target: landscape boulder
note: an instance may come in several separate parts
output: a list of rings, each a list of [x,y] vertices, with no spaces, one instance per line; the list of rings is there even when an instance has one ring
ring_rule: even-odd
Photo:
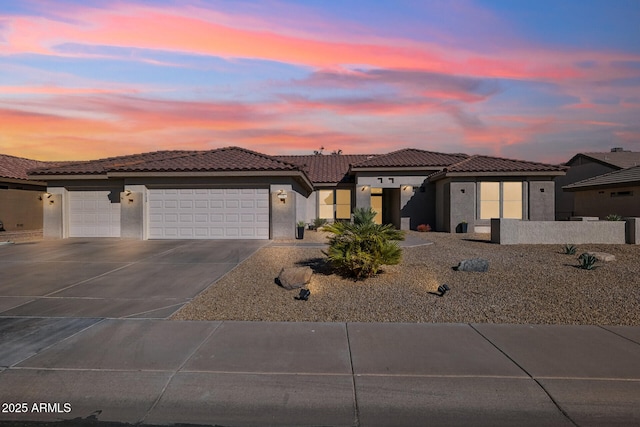
[[[303,287],[310,282],[313,272],[310,267],[306,266],[307,267],[300,267],[282,268],[276,281],[279,285],[288,290],[299,288]]]
[[[615,261],[615,256],[611,254],[603,252],[587,252],[587,254],[594,256],[598,261],[605,262]]]
[[[484,259],[478,258],[471,258],[473,259],[468,259],[461,261],[455,270],[460,271],[483,272],[488,271],[489,265],[489,261]]]

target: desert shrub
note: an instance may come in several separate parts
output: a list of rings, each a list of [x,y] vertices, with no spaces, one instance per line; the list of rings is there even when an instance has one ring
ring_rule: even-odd
[[[430,232],[431,230],[431,228],[429,224],[421,224],[417,226],[416,229],[419,232]]]
[[[573,255],[576,253],[577,247],[574,245],[570,244],[566,244],[564,248],[564,253],[568,255]]]
[[[382,265],[394,265],[400,263],[402,252],[396,241],[404,239],[404,232],[397,230],[390,224],[382,225],[373,223],[376,212],[370,209],[356,209],[353,222],[338,222],[325,226],[325,230],[334,234],[329,239],[329,247],[325,254],[332,265],[347,274],[357,279],[367,278],[377,273]]]
[[[327,224],[327,219],[321,218],[315,218],[313,221],[313,226],[315,230],[317,230]]]
[[[607,216],[604,218],[608,221],[622,221],[622,217],[619,215],[615,214],[611,214]]]
[[[578,259],[579,263],[579,267],[582,269],[591,270],[595,268],[595,264],[597,260],[597,258],[593,255],[588,253],[584,253],[580,255]]]

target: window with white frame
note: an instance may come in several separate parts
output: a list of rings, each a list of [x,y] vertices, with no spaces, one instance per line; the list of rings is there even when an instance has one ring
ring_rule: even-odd
[[[480,182],[479,215],[479,219],[503,218],[518,219],[522,219],[523,215],[523,205],[522,194],[523,186],[522,182],[490,182]]]

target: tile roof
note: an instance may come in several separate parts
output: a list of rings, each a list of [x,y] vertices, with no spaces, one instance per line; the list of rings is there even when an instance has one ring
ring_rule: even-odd
[[[640,164],[640,152],[624,151],[618,151],[614,152],[603,152],[579,153],[567,162],[567,165],[573,162],[577,157],[586,157],[595,160],[595,161],[616,167],[620,169],[632,167]]]
[[[379,155],[367,160],[365,160],[353,165],[353,168],[384,167],[444,167],[460,161],[468,157],[466,154],[453,154],[433,152],[416,149],[408,148],[392,152],[387,154]]]
[[[354,179],[348,175],[350,165],[367,160],[372,156],[368,155],[347,155],[341,154],[339,155],[285,155],[274,156],[275,158],[297,165],[307,173],[311,181],[315,183],[331,183],[348,182]]]
[[[207,151],[195,151],[178,156],[129,164],[125,164],[111,167],[109,171],[128,172],[142,172],[213,171],[291,171],[300,170],[298,166],[271,156],[238,147],[226,147]]]
[[[605,174],[593,177],[562,187],[563,189],[574,190],[589,189],[589,188],[605,186],[634,185],[640,185],[640,165],[619,170]]]
[[[103,174],[114,168],[143,163],[162,159],[166,159],[183,156],[192,153],[197,153],[197,151],[178,151],[160,151],[138,154],[121,156],[88,161],[68,162],[58,166],[41,167],[30,171],[29,175],[35,176],[40,175],[82,175]]]
[[[34,168],[50,166],[55,163],[28,159],[8,155],[0,154],[0,178],[27,180],[31,179],[28,176],[27,171]]]
[[[474,155],[466,159],[445,168],[444,171],[449,172],[561,172],[566,170],[566,167],[541,163],[480,155]]]

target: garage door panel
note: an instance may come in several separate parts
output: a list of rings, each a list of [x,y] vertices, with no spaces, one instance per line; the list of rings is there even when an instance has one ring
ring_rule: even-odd
[[[155,189],[149,190],[149,237],[162,239],[179,238],[202,239],[232,239],[236,238],[249,239],[269,239],[269,196],[268,189],[244,189],[193,189],[167,190]],[[178,237],[174,235],[176,228]]]
[[[120,237],[120,204],[113,201],[120,201],[114,195],[119,193],[119,189],[110,189],[112,190],[90,191],[69,191],[69,237]]]

